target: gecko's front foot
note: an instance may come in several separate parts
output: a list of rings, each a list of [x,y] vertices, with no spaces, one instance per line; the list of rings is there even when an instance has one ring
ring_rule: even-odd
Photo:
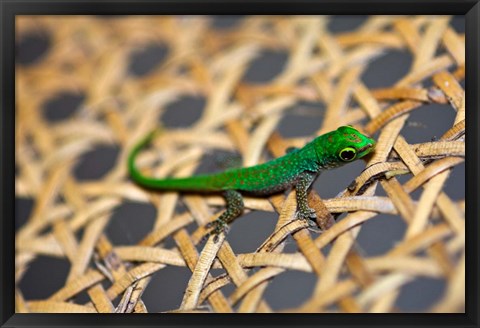
[[[316,220],[317,216],[315,210],[309,207],[307,207],[302,211],[301,209],[298,213],[297,211],[297,219],[300,219],[305,220],[308,224],[310,229],[311,228],[318,228],[318,226]]]
[[[317,216],[315,210],[309,207],[307,207],[302,210],[301,208],[298,212],[298,217],[299,219],[310,220],[315,220]]]

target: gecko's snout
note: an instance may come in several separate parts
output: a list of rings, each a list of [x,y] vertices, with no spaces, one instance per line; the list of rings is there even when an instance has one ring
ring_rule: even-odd
[[[372,151],[375,145],[373,144],[375,143],[369,143],[367,144],[363,147],[359,149],[359,153],[363,153],[365,151],[371,149]]]
[[[361,157],[365,156],[373,151],[375,147],[375,143],[373,142],[368,142],[367,144],[362,147],[358,149],[358,154],[357,158],[361,158]]]

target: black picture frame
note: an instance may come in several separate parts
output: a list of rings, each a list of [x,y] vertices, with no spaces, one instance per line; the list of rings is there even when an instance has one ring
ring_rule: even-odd
[[[479,258],[478,219],[479,157],[478,146],[480,122],[478,112],[480,107],[479,98],[479,31],[480,3],[472,0],[405,0],[401,1],[353,0],[308,1],[304,0],[292,2],[283,1],[272,3],[261,1],[191,1],[50,1],[2,0],[0,4],[1,16],[1,65],[2,85],[0,92],[2,111],[0,122],[1,139],[0,186],[2,193],[0,200],[1,217],[0,222],[0,257],[1,261],[0,276],[0,323],[1,327],[51,327],[68,326],[72,327],[155,326],[169,327],[190,326],[247,326],[251,327],[272,326],[359,327],[363,326],[430,327],[478,327],[479,297]],[[94,15],[157,14],[307,14],[358,14],[448,14],[465,15],[466,21],[466,101],[467,110],[466,157],[466,245],[467,249],[466,294],[466,314],[351,314],[347,315],[325,314],[312,314],[198,315],[186,314],[170,315],[152,314],[147,316],[137,315],[34,314],[15,314],[14,309],[14,198],[14,185],[15,71],[15,15],[52,15],[59,14],[70,15],[89,14]]]

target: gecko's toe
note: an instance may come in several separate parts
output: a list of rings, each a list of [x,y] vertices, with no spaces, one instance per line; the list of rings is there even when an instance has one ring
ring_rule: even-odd
[[[214,234],[217,236],[222,233],[228,233],[229,229],[228,225],[226,224],[220,223],[216,225],[216,226],[212,232]]]
[[[228,225],[225,225],[221,227],[216,226],[218,227],[211,233],[214,235],[214,240],[213,238],[214,243],[217,243],[219,239],[219,235],[222,233],[227,234],[229,230],[229,229]]]
[[[200,241],[200,243],[205,243],[207,241],[211,234],[211,232],[209,232],[204,235],[203,236]]]
[[[318,229],[318,225],[316,221],[311,219],[310,219],[306,222],[308,222],[309,229],[310,228]]]
[[[316,224],[312,225],[309,225],[308,229],[307,227],[308,230],[313,232],[318,233],[322,232],[323,230],[319,228]]]
[[[209,222],[205,226],[206,229],[212,229],[207,233],[206,233],[202,239],[202,241],[206,241],[210,236],[214,235],[214,242],[217,243],[219,234],[223,233],[227,234],[229,230],[229,228],[228,224],[227,224],[221,220],[217,220]]]
[[[309,208],[305,211],[301,211],[297,213],[297,219],[302,219],[307,221],[311,221],[311,220],[315,221],[317,217],[316,213],[314,209]]]
[[[305,213],[300,212],[297,212],[295,216],[296,219],[299,220],[305,220],[309,217],[303,214]]]

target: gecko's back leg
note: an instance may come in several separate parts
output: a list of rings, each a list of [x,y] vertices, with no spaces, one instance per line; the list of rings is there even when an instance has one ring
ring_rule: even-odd
[[[206,225],[206,228],[214,228],[203,238],[206,238],[212,234],[215,235],[215,243],[218,239],[218,234],[224,231],[227,232],[228,230],[228,225],[242,213],[244,209],[244,204],[242,195],[238,191],[232,190],[226,190],[223,194],[226,201],[226,208],[225,212],[220,215],[216,220],[211,222]]]

